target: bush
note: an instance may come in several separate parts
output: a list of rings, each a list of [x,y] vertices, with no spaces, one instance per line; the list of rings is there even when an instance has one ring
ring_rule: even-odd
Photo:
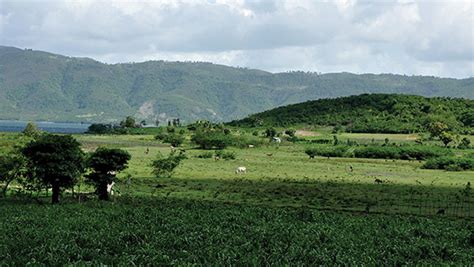
[[[236,155],[235,152],[231,151],[224,151],[220,150],[222,151],[217,151],[215,152],[216,156],[225,160],[234,160],[236,159]]]
[[[153,174],[158,178],[167,178],[171,177],[176,167],[178,167],[182,160],[186,159],[186,155],[182,152],[180,152],[177,156],[175,151],[172,151],[167,158],[164,158],[159,154],[157,159],[152,162]]]
[[[214,153],[209,151],[210,152],[205,152],[198,155],[197,158],[201,158],[206,159],[212,158],[214,155]]]
[[[175,133],[171,134],[167,134],[162,141],[165,143],[170,143],[172,146],[177,147],[181,145],[184,141],[184,136],[179,134],[174,134]]]
[[[205,149],[212,149],[214,148],[219,149],[223,149],[229,146],[233,143],[232,136],[228,135],[226,135],[222,132],[214,131],[201,131],[196,133],[196,134],[192,136],[191,140],[198,145],[199,145],[200,148]]]
[[[350,156],[349,152],[348,154],[349,147],[343,146],[324,147],[320,146],[322,147],[313,148],[309,148],[305,150],[305,152],[310,158],[314,158],[315,156],[332,157],[341,157]]]
[[[428,169],[442,169],[450,171],[473,170],[474,170],[474,158],[463,157],[463,158],[456,157],[450,156],[446,156],[444,157],[434,158],[427,161],[423,166],[423,168]]]
[[[354,150],[354,156],[357,158],[368,158],[391,159],[396,159],[411,160],[409,159],[424,160],[430,158],[439,157],[441,156],[452,155],[452,151],[444,148],[428,146],[406,146],[402,147],[388,146],[369,146],[367,147],[360,147]]]

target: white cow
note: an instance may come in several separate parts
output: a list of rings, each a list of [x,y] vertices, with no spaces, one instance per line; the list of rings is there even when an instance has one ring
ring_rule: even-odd
[[[246,173],[246,167],[241,166],[237,168],[235,172],[237,174],[242,174]]]
[[[272,141],[276,143],[281,143],[281,139],[278,137],[274,137],[273,136]]]

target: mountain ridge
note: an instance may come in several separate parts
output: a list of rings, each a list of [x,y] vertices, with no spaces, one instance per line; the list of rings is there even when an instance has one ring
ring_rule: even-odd
[[[184,122],[191,122],[198,119],[206,119],[214,121],[227,121],[243,118],[248,115],[280,106],[318,99],[366,93],[401,93],[428,96],[444,96],[474,98],[474,78],[457,79],[453,78],[440,78],[429,76],[409,76],[390,74],[368,74],[334,73],[322,74],[303,72],[293,72],[273,73],[255,69],[239,68],[204,62],[184,62],[148,61],[137,63],[125,63],[107,64],[88,58],[71,57],[40,51],[0,46],[0,119],[107,122],[117,121],[128,115],[152,122],[158,119],[162,122],[178,117]]]

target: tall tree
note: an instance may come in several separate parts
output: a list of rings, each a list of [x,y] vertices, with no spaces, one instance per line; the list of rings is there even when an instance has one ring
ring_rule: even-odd
[[[24,171],[25,160],[21,155],[13,154],[8,155],[0,155],[0,180],[3,184],[2,192],[1,194],[6,197],[7,190],[10,183],[17,179],[21,177]]]
[[[78,179],[84,172],[84,154],[80,147],[80,143],[70,135],[53,135],[49,134],[40,136],[39,138],[29,143],[22,149],[22,153],[25,157],[27,161],[27,169],[31,180],[37,181],[47,187],[52,188],[52,203],[59,203],[60,190],[64,187],[69,188],[75,185]]]
[[[119,149],[113,149],[102,147],[98,147],[95,152],[91,153],[87,160],[87,166],[93,170],[93,172],[85,176],[91,183],[95,185],[96,189],[99,199],[104,200],[109,200],[109,195],[107,189],[108,185],[113,183],[117,172],[119,172],[127,168],[127,164],[131,157],[127,151]]]

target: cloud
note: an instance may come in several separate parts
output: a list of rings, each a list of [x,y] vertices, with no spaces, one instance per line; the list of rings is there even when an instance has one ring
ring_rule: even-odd
[[[325,72],[387,72],[458,77],[474,77],[474,7],[471,1],[405,1],[387,0],[383,1],[343,0],[338,1],[292,0],[227,0],[97,1],[21,1],[0,0],[0,44],[50,51],[73,56],[88,56],[110,63],[148,60],[152,59],[206,61],[230,65],[263,69],[271,71],[302,70]]]

